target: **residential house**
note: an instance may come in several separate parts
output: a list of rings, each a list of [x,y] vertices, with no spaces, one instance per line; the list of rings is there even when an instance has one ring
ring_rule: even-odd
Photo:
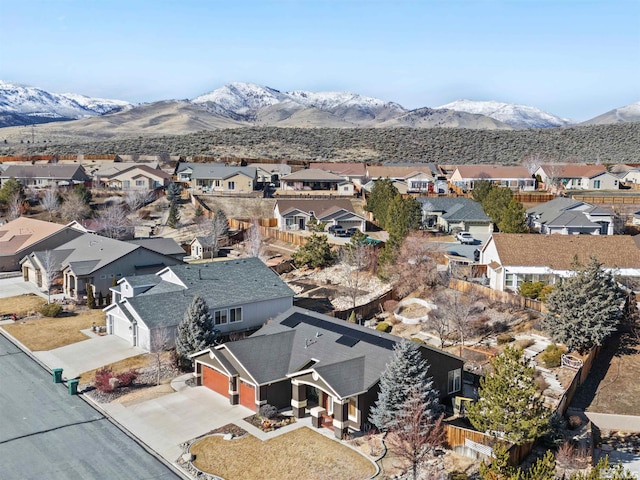
[[[611,212],[601,207],[591,205],[585,202],[563,197],[558,197],[548,202],[537,205],[526,210],[527,219],[530,227],[544,234],[558,234],[569,235],[576,234],[609,235],[614,234],[614,224]]]
[[[200,295],[206,302],[220,336],[255,330],[292,306],[294,293],[273,271],[257,258],[242,259],[198,264],[169,266],[155,275],[125,276],[112,289],[112,303],[104,309],[107,316],[107,332],[129,340],[131,344],[153,352],[162,347],[159,342],[169,346],[173,345],[179,324],[196,294]]]
[[[314,162],[310,164],[310,168],[322,170],[342,177],[347,182],[353,183],[359,187],[364,183],[367,176],[366,165],[365,163],[357,162]]]
[[[262,405],[269,404],[279,409],[291,407],[296,418],[305,417],[310,409],[315,418],[321,419],[325,426],[332,426],[336,437],[342,439],[349,431],[363,431],[368,423],[369,414],[378,397],[380,377],[393,355],[394,347],[402,338],[314,312],[294,307],[266,324],[257,332],[245,339],[220,345],[192,355],[198,385],[206,386],[228,399],[231,404],[239,404],[257,412]],[[461,392],[463,359],[423,344],[415,344],[430,367],[429,372],[443,401]]]
[[[122,190],[126,190],[151,191],[168,186],[172,179],[171,175],[157,168],[153,168],[146,165],[136,165],[107,176],[103,176],[102,181],[107,187]]]
[[[280,189],[287,193],[293,191],[335,191],[338,195],[338,185],[343,183],[344,179],[340,176],[323,170],[312,168],[297,171],[281,177],[281,182]]]
[[[448,233],[459,231],[467,231],[473,234],[484,234],[493,232],[493,225],[491,219],[487,216],[478,202],[462,197],[455,198],[451,197],[434,197],[432,198],[418,198],[422,209],[422,223],[426,229],[436,229]]]
[[[251,163],[250,166],[256,168],[257,172],[257,190],[263,189],[265,185],[273,183],[277,187],[280,183],[280,178],[291,173],[291,166],[285,163],[272,164],[266,163]]]
[[[154,237],[156,238],[139,238],[126,241],[129,243],[139,245],[147,249],[167,256],[172,257],[180,262],[182,262],[186,254],[185,250],[172,238]]]
[[[480,264],[487,264],[487,274],[490,288],[501,291],[509,290],[516,291],[522,282],[543,282],[547,284],[554,284],[557,278],[571,275],[575,258],[582,264],[587,264],[592,256],[598,259],[606,270],[614,271],[616,275],[623,277],[640,277],[640,252],[631,236],[625,235],[555,235],[495,233],[480,249]]]
[[[0,226],[0,271],[20,271],[20,260],[26,255],[39,250],[49,250],[57,247],[83,234],[81,230],[70,225],[63,225],[24,217],[20,217]]]
[[[372,180],[388,178],[392,180],[403,182],[407,185],[406,189],[408,193],[446,193],[448,188],[446,180],[434,163],[427,164],[395,165],[373,165],[367,166],[367,177]]]
[[[362,232],[366,232],[366,219],[362,216],[355,213],[351,200],[347,199],[339,199],[278,199],[274,207],[274,217],[278,222],[278,228],[282,230],[305,230],[310,219],[314,218],[320,222],[326,222],[327,228],[332,225],[341,225],[344,229],[353,228],[357,228]]]
[[[176,175],[177,181],[186,185],[192,189],[204,192],[231,193],[249,193],[253,192],[257,184],[257,169],[254,167],[243,167],[227,166],[223,164],[211,163],[192,163],[180,162],[176,168]]]
[[[640,183],[640,168],[631,168],[625,172],[621,172],[619,175],[620,181],[626,184],[630,184],[639,185]]]
[[[575,164],[546,164],[539,167],[535,173],[546,184],[549,189],[556,187],[560,187],[565,190],[615,190],[619,189],[619,177],[607,171],[605,165]]]
[[[104,296],[109,292],[112,282],[126,276],[154,273],[167,266],[183,263],[174,256],[160,253],[167,250],[166,244],[158,244],[150,243],[142,245],[137,243],[117,240],[90,233],[86,233],[49,251],[52,258],[47,260],[48,253],[44,251],[36,251],[24,257],[21,262],[24,278],[44,289],[49,288],[44,281],[46,270],[52,269],[62,277],[63,293],[73,299],[82,300],[88,288],[92,288],[96,298],[101,292]],[[156,246],[160,251],[152,250]]]
[[[521,166],[485,165],[459,165],[450,177],[450,183],[466,192],[473,190],[476,182],[481,181],[489,181],[496,186],[507,187],[513,190],[524,191],[533,191],[536,187],[536,180],[525,167]]]
[[[83,162],[84,169],[92,176],[93,186],[105,186],[106,180],[110,177],[131,168],[132,167],[145,166],[154,170],[160,170],[159,162],[132,162],[116,160],[110,161],[103,161],[105,160],[91,163]]]
[[[0,187],[5,182],[11,178],[15,178],[25,187],[47,188],[51,185],[63,186],[67,186],[79,184],[85,184],[91,181],[91,177],[87,174],[81,165],[57,164],[45,164],[41,165],[21,164],[9,165],[0,175]]]
[[[404,195],[408,193],[408,186],[405,181],[397,180],[391,180],[392,184],[400,194]],[[370,193],[374,187],[375,183],[378,179],[374,180],[370,180],[365,184],[364,184],[362,188],[366,193]]]
[[[197,236],[189,243],[191,254],[190,256],[195,259],[213,258],[217,256],[217,251],[214,251],[215,248],[220,249],[220,247],[224,247],[230,244],[228,236],[222,237],[218,237],[218,242],[214,246],[213,236],[201,235],[202,236]]]

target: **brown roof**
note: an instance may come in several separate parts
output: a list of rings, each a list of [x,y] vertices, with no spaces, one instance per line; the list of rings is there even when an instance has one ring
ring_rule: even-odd
[[[146,165],[135,165],[110,175],[106,178],[114,178],[119,176],[126,172],[136,169],[141,170],[141,171],[151,175],[155,175],[157,177],[165,179],[171,179],[173,176],[159,169],[155,169]]]
[[[334,182],[340,182],[344,180],[343,178],[335,174],[318,169],[311,168],[309,169],[304,169],[281,177],[281,180],[286,181],[311,181]]]
[[[514,234],[496,233],[493,237],[502,266],[545,266],[557,270],[570,270],[576,254],[580,263],[586,264],[591,256],[596,257],[605,267],[632,268],[640,268],[640,251],[637,247],[632,236],[626,235],[553,235],[531,234]]]
[[[426,165],[417,165],[413,166],[368,166],[368,173],[370,178],[405,178],[416,172],[420,172],[431,176],[432,172],[430,167]]]
[[[516,178],[531,178],[531,175],[526,167],[520,166],[483,165],[461,165],[456,168],[462,178],[473,178],[480,179],[485,178],[489,179]]]
[[[310,168],[318,169],[336,174],[336,175],[351,176],[349,175],[364,176],[366,173],[366,168],[364,163],[352,163],[330,162],[314,162],[310,164]]]
[[[0,227],[0,255],[9,255],[17,253],[49,236],[66,228],[64,225],[24,217],[20,217],[1,226]]]
[[[574,164],[548,164],[542,165],[543,171],[548,172],[551,168],[555,177],[578,178],[591,178],[602,173],[606,172],[606,167],[602,165]]]
[[[339,209],[343,209],[347,211],[355,213],[352,202],[348,199],[280,199],[276,202],[281,216],[295,208],[305,212],[313,211],[316,217],[322,217],[329,213],[333,212]]]

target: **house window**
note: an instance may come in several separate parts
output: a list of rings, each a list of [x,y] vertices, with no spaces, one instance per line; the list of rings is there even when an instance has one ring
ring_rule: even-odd
[[[123,188],[125,188],[125,189],[130,187],[130,181],[128,180],[124,180],[123,183]]]
[[[600,189],[601,187],[601,181],[599,180],[595,180],[594,183],[594,189]]]
[[[511,273],[507,273],[505,277],[505,286],[509,287],[513,287],[514,276],[515,275]]]
[[[227,310],[225,309],[223,310],[218,310],[214,312],[214,321],[215,325],[219,325],[226,324],[227,322]]]
[[[228,184],[228,189],[230,190],[234,190],[235,188],[235,182],[233,181],[229,181]]]
[[[349,419],[356,421],[357,421],[357,397],[351,397],[350,399],[349,397],[348,410],[348,415]]]
[[[216,187],[220,187],[221,185],[221,180],[215,180],[215,185]]]
[[[229,311],[229,322],[232,323],[237,322],[241,322],[242,320],[242,310],[241,306],[236,308],[231,308]]]
[[[461,369],[457,369],[448,372],[448,394],[452,394],[461,390],[461,381],[462,377],[461,373]]]
[[[141,187],[145,185],[145,181],[143,180],[136,180],[135,183],[136,186],[141,186]]]

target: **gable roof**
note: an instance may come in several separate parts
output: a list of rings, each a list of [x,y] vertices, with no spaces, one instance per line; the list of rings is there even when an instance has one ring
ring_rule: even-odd
[[[191,178],[194,179],[200,178],[207,179],[224,179],[232,177],[239,174],[251,178],[255,178],[257,173],[257,168],[253,167],[227,166],[223,164],[210,163],[189,163],[183,162],[178,165],[176,173],[179,173],[189,169],[192,171]]]
[[[517,178],[531,178],[532,176],[526,168],[522,166],[483,165],[459,165],[457,170],[461,178],[465,179],[469,178],[476,179],[502,179],[506,178],[510,179]]]
[[[563,197],[558,197],[550,201],[537,205],[526,210],[527,215],[533,217],[535,221],[541,224],[552,226],[564,225],[569,226],[599,227],[600,225],[590,220],[586,215],[601,216],[610,216],[612,213],[600,207],[591,205],[587,203],[569,198]]]
[[[336,182],[342,182],[345,178],[327,171],[315,168],[310,168],[308,169],[304,169],[281,177],[281,181],[313,181]]]
[[[433,176],[434,174],[432,164],[417,164],[413,165],[394,166],[382,165],[372,165],[367,167],[368,176],[373,179],[384,178],[389,178],[404,179],[418,172],[422,173],[429,176]]]
[[[313,162],[310,164],[312,169],[318,169],[338,175],[343,176],[366,176],[366,165],[363,163],[327,162]]]
[[[553,176],[559,178],[591,178],[606,172],[606,167],[603,165],[577,164],[545,164],[540,167],[545,173],[552,169],[553,173]]]
[[[110,179],[115,179],[124,174],[129,172],[133,170],[139,170],[144,173],[148,175],[157,177],[169,180],[173,176],[159,169],[155,169],[147,165],[143,165],[137,164],[111,174],[106,177]]]
[[[492,222],[483,210],[479,202],[462,197],[457,198],[443,197],[434,197],[430,198],[418,198],[424,212],[434,212],[439,211],[443,212],[442,217],[451,223],[462,221],[471,221]]]
[[[575,254],[581,263],[586,264],[591,256],[595,256],[606,268],[640,268],[640,249],[636,248],[633,237],[626,235],[554,235],[494,233],[488,243],[494,242],[500,259],[500,263],[504,266],[529,266],[548,267],[555,270],[571,270]]]
[[[154,238],[145,238],[129,240],[126,242],[139,245],[149,250],[165,255],[186,255],[186,253],[173,238],[165,238],[158,237]]]
[[[33,165],[9,165],[2,174],[3,177],[26,178],[26,177],[41,178],[45,177],[47,178],[67,180],[74,177],[89,178],[81,165],[65,164],[55,164]]]
[[[341,209],[350,212],[355,213],[352,202],[348,199],[336,199],[277,199],[275,206],[282,217],[296,210],[307,213],[313,211],[315,215],[319,219]]]
[[[12,255],[24,250],[48,237],[53,235],[67,228],[66,226],[50,222],[43,221],[25,217],[20,217],[0,226],[0,255]]]
[[[128,303],[148,327],[177,325],[182,319],[184,313],[195,295],[199,294],[206,302],[210,309],[243,305],[278,298],[293,297],[294,293],[277,275],[258,258],[246,258],[242,259],[198,264],[169,266],[157,274],[161,279],[158,283],[148,290],[135,297],[126,299]],[[174,276],[176,280],[172,280],[169,276]]]

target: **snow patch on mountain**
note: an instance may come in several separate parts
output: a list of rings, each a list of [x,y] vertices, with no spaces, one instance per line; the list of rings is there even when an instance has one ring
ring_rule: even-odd
[[[38,88],[16,83],[0,81],[0,112],[32,117],[36,119],[40,118],[53,119],[77,119],[99,115],[132,107],[129,102],[118,100],[95,98],[77,94],[59,94],[46,91]]]
[[[567,126],[576,123],[571,120],[559,117],[543,111],[535,107],[494,101],[484,101],[458,100],[436,108],[489,116],[514,128],[546,128]]]

